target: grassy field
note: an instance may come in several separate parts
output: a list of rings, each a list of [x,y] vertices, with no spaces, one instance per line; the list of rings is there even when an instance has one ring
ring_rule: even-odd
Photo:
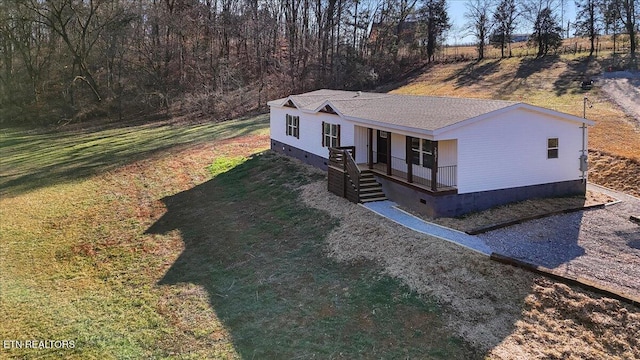
[[[156,152],[218,139],[225,139],[250,134],[260,130],[265,133],[268,122],[268,116],[265,115],[238,121],[229,121],[222,124],[213,123],[176,125],[161,123],[133,126],[125,126],[102,130],[98,128],[94,129],[53,132],[41,132],[18,129],[0,129],[0,142],[2,146],[0,164],[2,171],[0,175],[0,195],[13,195],[41,187],[84,178],[100,171],[106,171]]]
[[[588,38],[573,37],[573,38],[564,39],[561,48],[557,51],[560,53],[578,53],[582,55],[588,54],[590,46],[590,42]],[[440,56],[451,57],[463,57],[467,59],[475,59],[477,56],[477,50],[476,46],[470,45],[462,45],[458,46],[448,46],[443,48]],[[512,56],[536,56],[538,48],[527,45],[526,41],[511,44]],[[599,50],[598,54],[608,56],[612,53],[613,47],[613,40],[611,35],[600,36],[596,44],[596,49]],[[629,37],[624,35],[617,35],[616,44],[616,52],[623,54],[628,52],[629,42]],[[485,47],[485,58],[501,58],[501,49],[490,45]],[[508,55],[508,49],[505,47],[505,54]]]
[[[319,177],[287,159],[260,152],[269,146],[265,116],[220,124],[130,128],[64,133],[31,133],[19,130],[5,131],[0,141],[3,154],[0,208],[0,340],[74,340],[74,349],[0,349],[0,358],[257,358],[400,358],[467,359],[482,356],[448,328],[440,306],[427,296],[419,296],[399,281],[384,275],[372,261],[340,263],[325,256],[324,239],[341,221],[298,201],[298,187]]]

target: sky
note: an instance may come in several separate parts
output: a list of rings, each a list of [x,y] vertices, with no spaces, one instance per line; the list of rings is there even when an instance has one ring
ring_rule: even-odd
[[[470,44],[476,42],[475,38],[471,35],[465,35],[468,31],[468,27],[464,25],[469,21],[464,18],[466,10],[466,3],[470,0],[446,0],[448,7],[448,13],[453,26],[448,35],[447,44],[451,45],[462,44]],[[575,5],[574,0],[567,0],[565,3],[565,10],[563,26],[566,30],[567,21],[569,20],[573,23],[575,19]],[[520,34],[527,34],[531,33],[532,24],[520,18],[519,20],[520,26],[516,29],[515,33]],[[570,29],[570,35],[573,36],[573,31]]]

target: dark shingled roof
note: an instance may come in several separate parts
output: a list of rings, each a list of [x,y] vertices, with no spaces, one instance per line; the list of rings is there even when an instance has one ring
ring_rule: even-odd
[[[422,96],[344,91],[323,89],[268,102],[272,105],[283,106],[290,98],[300,110],[317,111],[327,100],[332,108],[346,117],[433,131],[475,117],[518,104],[519,102],[494,100],[443,97]]]

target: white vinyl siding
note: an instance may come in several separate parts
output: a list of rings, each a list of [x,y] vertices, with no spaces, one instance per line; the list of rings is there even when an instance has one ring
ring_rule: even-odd
[[[580,179],[579,158],[582,145],[582,129],[574,122],[527,110],[514,110],[447,132],[446,137],[457,138],[457,180],[459,193],[467,193],[574,180]],[[562,149],[554,161],[548,161],[548,138],[558,138]]]
[[[321,113],[312,114],[303,112],[297,109],[289,107],[281,107],[271,106],[270,111],[270,135],[271,139],[281,142],[324,158],[328,158],[328,148],[322,146],[323,132],[322,123],[325,122],[333,124],[340,125],[340,146],[354,146],[354,127],[353,123],[346,121],[335,114]],[[287,124],[283,122],[287,114],[299,117],[298,138],[287,135],[283,128]]]
[[[359,126],[355,126],[355,140],[354,144],[356,148],[356,159],[355,159],[357,163],[366,163],[368,160],[368,133],[367,128]]]
[[[438,143],[438,166],[441,167],[448,166],[457,165],[457,140],[439,140]]]

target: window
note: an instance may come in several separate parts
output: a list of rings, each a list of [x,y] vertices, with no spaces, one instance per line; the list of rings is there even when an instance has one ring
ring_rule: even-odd
[[[299,116],[295,116],[287,114],[286,117],[286,135],[289,136],[293,136],[299,139]]]
[[[416,165],[421,165],[427,168],[432,168],[434,161],[432,142],[431,140],[416,138],[411,138],[411,162]]]
[[[340,125],[323,122],[323,138],[322,147],[340,147]]]
[[[551,159],[558,158],[559,152],[559,142],[558,138],[548,138],[547,143],[547,155],[548,159]]]

